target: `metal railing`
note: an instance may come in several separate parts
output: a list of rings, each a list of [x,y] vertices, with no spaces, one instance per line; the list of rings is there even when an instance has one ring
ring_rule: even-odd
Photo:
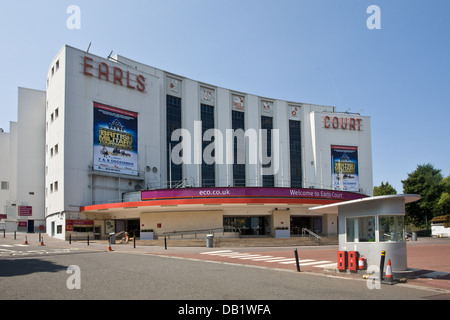
[[[223,236],[225,232],[230,232],[237,233],[239,236],[239,231],[237,228],[231,227],[221,227],[217,228],[199,229],[194,230],[174,231],[166,232],[159,235],[157,236],[166,236],[169,240],[171,236],[174,237],[179,237],[182,239],[186,237],[191,238],[197,238],[197,236],[202,235],[211,234],[213,235],[222,233]]]
[[[315,237],[318,241],[319,240],[322,238],[319,235],[310,230],[306,228],[302,228],[302,236],[305,236],[306,232],[307,233],[311,236]]]

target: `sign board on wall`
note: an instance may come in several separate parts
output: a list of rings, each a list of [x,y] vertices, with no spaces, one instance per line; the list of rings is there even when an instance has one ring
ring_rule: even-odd
[[[138,152],[137,148],[138,138],[137,134],[138,130],[138,114],[133,112],[113,107],[94,102],[94,170],[131,175],[138,175]]]
[[[92,220],[66,220],[66,231],[73,231],[73,227],[76,226],[92,226],[94,225],[94,221]]]
[[[19,228],[20,227],[27,227],[28,223],[27,225],[27,221],[19,221],[17,223]]]
[[[332,185],[334,190],[358,192],[359,190],[358,148],[351,146],[339,146],[331,145],[331,158],[332,164],[331,168],[332,172]]]
[[[32,206],[19,206],[18,209],[18,216],[32,216]]]

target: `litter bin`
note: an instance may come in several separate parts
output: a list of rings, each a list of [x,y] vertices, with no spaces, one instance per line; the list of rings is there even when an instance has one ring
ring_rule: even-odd
[[[414,241],[417,241],[417,233],[416,232],[412,232],[412,239],[410,240]]]
[[[213,248],[213,244],[214,236],[215,235],[209,234],[206,237],[206,247],[209,248]]]
[[[115,244],[116,236],[116,234],[114,233],[110,233],[109,236],[110,244]]]

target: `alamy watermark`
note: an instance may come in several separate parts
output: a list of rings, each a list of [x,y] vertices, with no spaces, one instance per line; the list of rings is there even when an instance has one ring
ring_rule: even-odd
[[[380,29],[381,29],[381,10],[379,6],[375,5],[371,5],[367,8],[366,12],[367,14],[371,14],[368,18],[366,22],[366,25],[369,30]]]
[[[202,121],[194,121],[194,131],[193,136],[188,129],[178,129],[174,130],[171,136],[172,145],[170,158],[172,162],[177,165],[182,164],[202,164],[203,162],[209,165],[214,164],[235,164],[234,145],[235,138],[237,141],[237,145],[236,164],[247,164],[256,165],[261,164],[261,175],[269,175],[278,173],[280,165],[280,151],[279,129],[270,129],[270,141],[267,129],[248,129],[244,131],[243,129],[226,129],[225,134],[220,129],[208,129],[202,135]],[[246,154],[244,146],[248,146],[248,161],[246,161]],[[203,142],[211,142],[203,148]]]
[[[68,16],[66,21],[66,25],[69,30],[77,30],[81,29],[81,10],[79,6],[77,5],[71,5],[67,7],[66,12],[69,16]]]
[[[366,281],[366,285],[369,290],[377,289],[381,289],[381,283],[379,277],[380,271],[380,267],[376,265],[370,265],[369,267],[368,265],[367,271],[369,275]]]
[[[73,275],[69,276],[66,282],[66,285],[69,290],[77,289],[81,289],[81,271],[79,266],[75,265],[70,265],[67,269],[67,274],[71,274]]]

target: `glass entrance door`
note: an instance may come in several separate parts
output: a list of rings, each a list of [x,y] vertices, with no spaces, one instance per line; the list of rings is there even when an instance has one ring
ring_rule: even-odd
[[[271,232],[268,229],[269,222],[269,217],[223,217],[223,224],[224,228],[234,228],[239,231],[240,235],[249,236],[253,236],[264,235],[268,232]]]

